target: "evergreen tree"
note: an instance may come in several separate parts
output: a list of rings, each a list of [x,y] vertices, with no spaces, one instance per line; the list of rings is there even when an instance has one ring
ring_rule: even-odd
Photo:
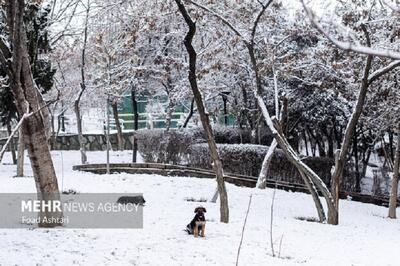
[[[54,82],[53,78],[56,70],[52,66],[51,62],[47,59],[40,56],[48,53],[51,49],[48,37],[49,15],[51,10],[49,6],[44,7],[31,3],[26,5],[24,20],[26,27],[28,42],[29,55],[32,66],[32,73],[35,81],[41,93],[45,93],[51,89]],[[14,101],[14,98],[7,83],[3,83],[0,89],[0,122],[4,125],[9,124],[12,120],[17,118],[17,112]],[[6,75],[4,70],[0,68],[0,77],[5,79]],[[0,34],[5,31],[3,24],[0,25]]]

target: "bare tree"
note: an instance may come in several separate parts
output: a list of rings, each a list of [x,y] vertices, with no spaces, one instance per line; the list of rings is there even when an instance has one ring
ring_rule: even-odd
[[[399,66],[400,66],[400,60],[395,60],[372,73],[371,72],[373,60],[375,56],[385,57],[395,59],[400,59],[400,55],[388,50],[380,50],[371,48],[371,37],[365,24],[361,24],[361,28],[365,36],[367,46],[355,46],[348,42],[343,42],[339,41],[326,32],[318,22],[314,14],[307,6],[303,0],[301,0],[303,7],[307,14],[312,24],[326,37],[336,46],[341,49],[367,55],[366,61],[360,86],[360,90],[351,116],[346,127],[340,149],[336,152],[334,168],[331,181],[331,186],[336,212],[336,213],[329,213],[328,221],[333,224],[338,224],[339,220],[338,214],[339,204],[339,194],[340,184],[347,157],[358,121],[363,110],[367,95],[368,89],[372,83]]]
[[[248,51],[251,65],[255,81],[255,85],[253,87],[253,92],[256,98],[258,105],[267,124],[279,146],[284,152],[287,158],[299,171],[303,180],[309,189],[313,197],[314,202],[321,221],[321,222],[325,220],[325,214],[321,203],[319,199],[317,189],[322,193],[327,203],[328,211],[334,215],[338,212],[335,207],[332,195],[320,177],[300,159],[299,155],[295,151],[288,142],[279,122],[276,118],[271,118],[268,110],[262,96],[263,88],[259,71],[257,60],[255,53],[256,47],[255,38],[258,25],[263,15],[272,2],[271,0],[264,4],[260,1],[257,2],[261,5],[261,9],[258,13],[251,29],[250,39],[248,39],[224,17],[212,10],[193,1],[189,2],[214,16],[230,29],[244,44]]]
[[[81,56],[81,77],[80,90],[74,102],[74,107],[77,123],[78,137],[80,146],[81,160],[82,165],[87,163],[86,149],[84,141],[82,125],[82,116],[80,110],[80,103],[82,96],[86,89],[85,72],[86,49],[87,44],[88,32],[88,24],[90,8],[90,4],[88,0],[85,6],[86,16],[85,20],[84,33],[83,46]]]
[[[197,85],[196,68],[197,53],[192,45],[193,36],[194,38],[196,31],[196,26],[186,9],[183,3],[179,0],[174,0],[178,6],[179,10],[188,26],[189,30],[185,36],[184,43],[189,56],[189,80],[203,127],[206,135],[209,148],[217,181],[220,200],[220,222],[229,223],[229,214],[228,199],[224,179],[222,164],[218,153],[217,148],[210,123],[208,114],[206,112],[201,93]]]

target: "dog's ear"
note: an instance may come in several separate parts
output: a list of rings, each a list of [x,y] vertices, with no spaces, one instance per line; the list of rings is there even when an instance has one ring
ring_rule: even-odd
[[[194,213],[196,213],[200,210],[203,210],[201,211],[206,212],[206,208],[202,207],[196,207],[194,211]]]

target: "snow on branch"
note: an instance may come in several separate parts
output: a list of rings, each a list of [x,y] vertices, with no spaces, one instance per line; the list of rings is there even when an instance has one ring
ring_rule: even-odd
[[[258,24],[261,18],[265,11],[269,6],[271,4],[273,0],[269,0],[266,4],[264,4],[260,1],[257,2],[262,6],[262,7],[261,11],[258,14],[253,24],[253,26],[251,36],[251,41],[254,42],[256,31]]]
[[[216,12],[194,1],[190,0],[188,0],[188,2],[201,9],[211,14],[220,20],[228,27],[239,37],[245,42],[247,43],[249,42],[228,20]]]
[[[13,138],[13,137],[19,129],[25,120],[26,119],[33,115],[33,114],[37,112],[33,112],[29,113],[25,113],[20,120],[17,125],[11,133],[3,147],[1,151],[0,152],[0,164],[1,164],[3,157],[9,144]]]
[[[332,36],[326,31],[323,28],[319,23],[315,15],[312,10],[308,8],[304,1],[305,0],[300,0],[306,13],[314,27],[322,34],[331,42],[336,46],[342,50],[355,52],[360,54],[371,55],[380,57],[384,57],[393,59],[398,60],[400,59],[400,53],[394,51],[381,49],[377,49],[365,46],[355,44],[348,42],[341,41]]]
[[[396,60],[384,67],[379,69],[371,74],[369,79],[368,82],[370,84],[374,81],[395,68],[399,66],[400,66],[400,60]]]
[[[400,5],[397,5],[392,2],[389,2],[384,0],[383,3],[391,9],[396,12],[399,12],[400,14]]]
[[[2,160],[7,148],[7,147],[10,143],[13,137],[22,125],[25,120],[34,115],[37,113],[41,112],[43,109],[48,107],[48,106],[56,101],[58,101],[58,99],[49,102],[41,107],[35,111],[31,112],[28,112],[29,106],[28,104],[27,112],[23,114],[23,115],[16,126],[11,133],[6,142],[2,148],[0,152],[0,166],[2,161]]]

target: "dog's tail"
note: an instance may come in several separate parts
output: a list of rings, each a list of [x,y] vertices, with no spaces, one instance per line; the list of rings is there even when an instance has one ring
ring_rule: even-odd
[[[192,234],[193,234],[193,230],[191,229],[189,225],[182,231],[186,231],[189,235]]]

